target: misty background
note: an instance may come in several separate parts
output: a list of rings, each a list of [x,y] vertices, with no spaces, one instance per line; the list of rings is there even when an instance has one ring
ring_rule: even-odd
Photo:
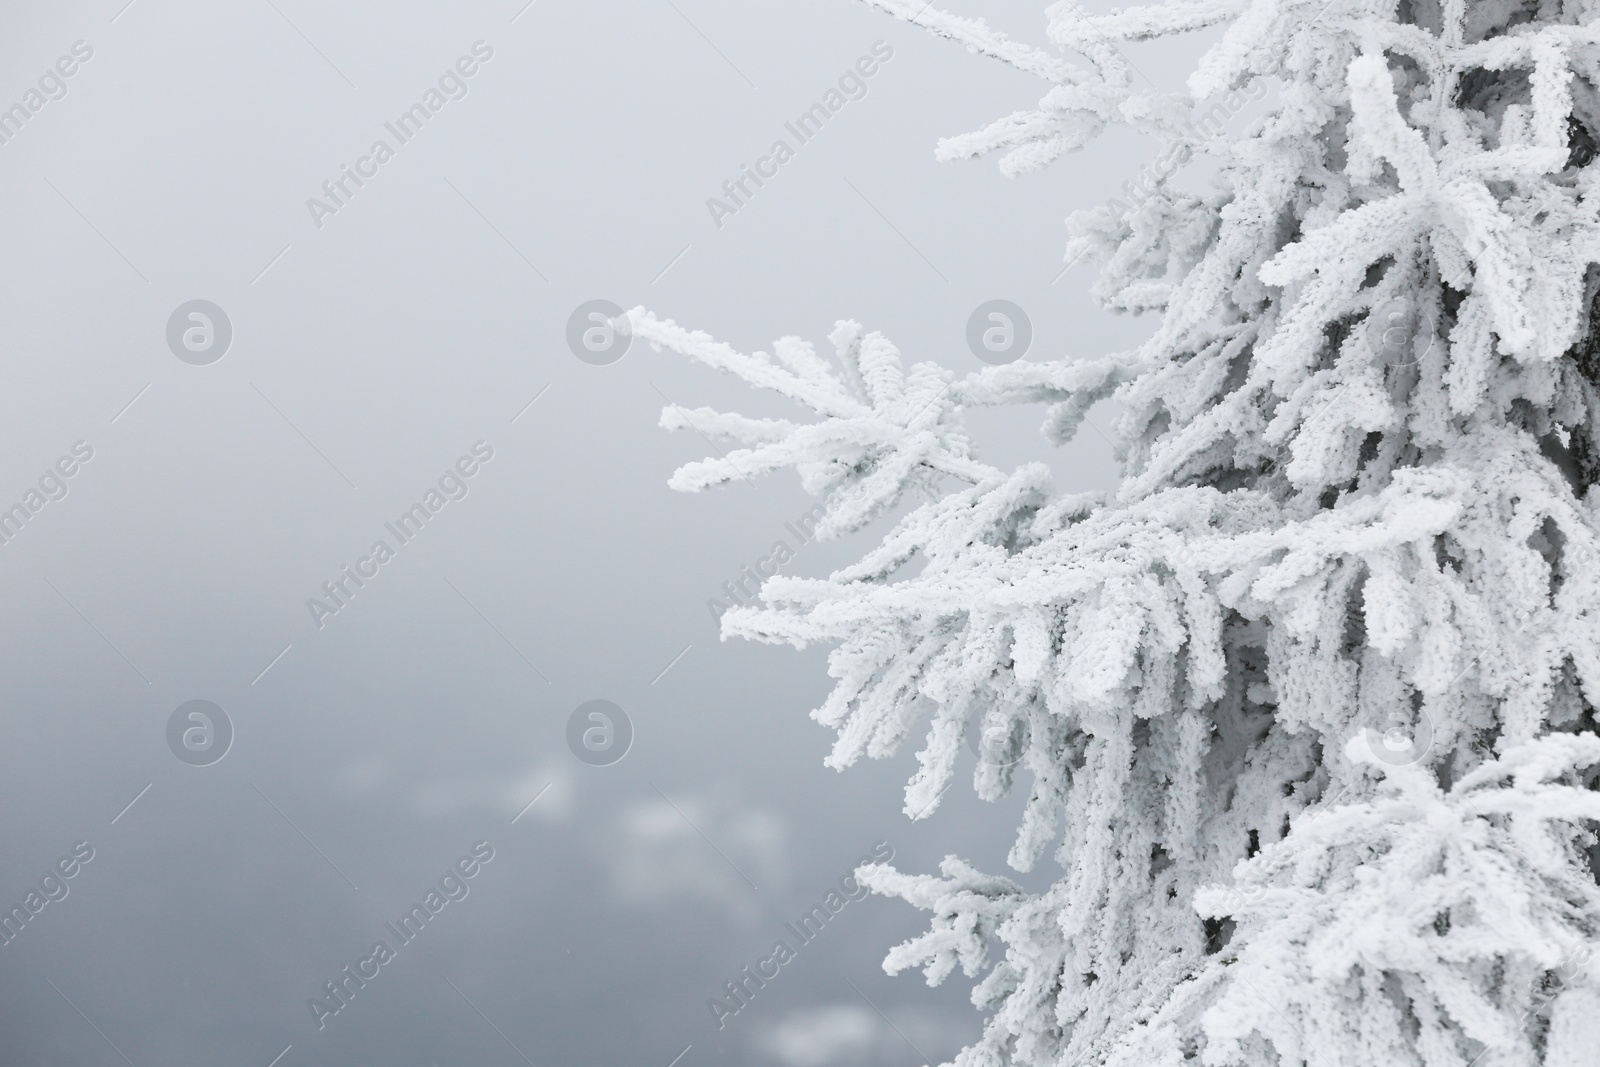
[[[979,1032],[964,977],[930,991],[918,975],[884,976],[883,953],[926,927],[924,914],[880,897],[851,902],[720,1030],[706,1006],[882,841],[903,869],[929,873],[952,851],[1001,874],[1022,798],[984,805],[961,777],[934,817],[912,824],[900,811],[915,749],[838,774],[821,766],[833,736],[807,717],[828,691],[825,652],[720,642],[707,602],[782,539],[797,551],[786,573],[820,576],[860,554],[888,524],[842,542],[798,544],[786,529],[812,506],[791,475],[689,496],[665,487],[674,468],[713,453],[701,437],[656,428],[664,403],[803,417],[779,401],[641,344],[610,366],[579,361],[565,342],[568,317],[586,300],[641,305],[749,351],[792,333],[819,344],[841,317],[884,331],[911,361],[978,369],[964,335],[973,308],[998,297],[1026,309],[1034,358],[1090,357],[1135,344],[1147,325],[1094,309],[1086,265],[1062,271],[1066,212],[1103,201],[1160,147],[1117,131],[1044,173],[1008,181],[989,160],[938,165],[933,143],[1035,103],[1043,84],[849,0],[569,0],[313,4],[307,0],[80,0],[9,7],[0,20],[0,108],[41,102],[0,147],[0,509],[42,503],[0,549],[5,743],[0,749],[0,905],[17,906],[80,840],[94,855],[0,952],[0,1061],[12,1066],[353,1064],[914,1064],[947,1058]],[[1055,451],[1036,433],[1042,411],[972,414],[983,456],[1002,467],[1044,458],[1067,491],[1114,485],[1110,445],[1094,431]],[[357,960],[478,841],[495,852],[453,900],[320,1030],[307,1002]],[[708,204],[881,41],[894,52],[851,100],[720,227]],[[479,441],[493,451],[450,501],[333,615],[315,621],[307,603],[360,558]],[[594,767],[568,749],[568,717],[594,698],[623,708],[635,735],[624,759]],[[225,757],[202,767],[181,760],[167,740],[174,709],[196,699],[221,707],[234,732]],[[220,307],[232,329],[225,354],[205,366],[180,359],[168,342],[168,319],[195,299]],[[480,43],[493,53],[404,145],[386,129]],[[382,137],[395,152],[329,215],[306,206]],[[949,4],[1039,43],[1044,19],[1037,3]],[[1187,58],[1156,47],[1131,57],[1164,88],[1179,89]],[[93,458],[56,467],[82,441]]]

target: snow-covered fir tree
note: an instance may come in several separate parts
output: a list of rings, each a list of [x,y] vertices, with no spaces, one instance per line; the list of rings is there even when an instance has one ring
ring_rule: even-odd
[[[787,397],[817,414],[808,422],[669,408],[662,423],[732,438],[741,447],[679,470],[672,484],[689,491],[790,466],[827,504],[823,535],[853,532],[907,499],[925,498],[857,563],[822,580],[771,577],[756,604],[726,612],[724,633],[773,642],[831,644],[832,694],[814,716],[839,734],[831,764],[889,755],[920,735],[906,812],[926,818],[956,773],[970,716],[984,727],[974,788],[989,799],[1024,781],[1029,797],[1009,862],[1023,872],[1052,859],[1061,877],[1042,894],[949,857],[937,875],[864,868],[869,885],[932,912],[929,932],[889,952],[889,970],[920,966],[935,984],[962,967],[987,1024],[960,1065],[1581,1067],[1600,1063],[1600,791],[1600,538],[1600,160],[1600,1],[1567,0],[1179,0],[1095,15],[1066,0],[1048,6],[1046,49],[910,0],[868,2],[1047,81],[1039,104],[939,146],[945,159],[1001,150],[1007,175],[1038,169],[1118,122],[1162,139],[1165,161],[1214,160],[1204,183],[1176,163],[1148,169],[1139,197],[1072,216],[1067,256],[1098,255],[1097,297],[1112,310],[1152,313],[1154,334],[1138,350],[1092,359],[1010,363],[960,377],[933,363],[905,364],[890,340],[845,321],[830,336],[836,363],[794,337],[748,355],[638,309],[628,314],[635,335]],[[967,407],[1045,403],[1048,441],[1071,439],[1093,404],[1115,398],[1123,475],[1115,495],[1059,492],[1042,463],[1005,471],[983,463],[961,420]],[[1146,89],[1127,58],[1128,43],[1199,31],[1213,41],[1180,94]],[[1213,137],[1202,116],[1262,98],[1242,133]]]

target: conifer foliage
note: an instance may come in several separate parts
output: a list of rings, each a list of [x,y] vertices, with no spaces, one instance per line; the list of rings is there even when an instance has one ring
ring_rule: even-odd
[[[1600,538],[1600,216],[1600,3],[1590,0],[1178,0],[1096,15],[1064,0],[1048,5],[1046,48],[912,0],[868,2],[1049,83],[1038,104],[938,146],[948,160],[1000,150],[1007,175],[1035,170],[1120,123],[1212,160],[1213,175],[1158,171],[1154,196],[1073,215],[1068,253],[1098,256],[1096,295],[1109,309],[1152,313],[1154,332],[1138,350],[1097,358],[1023,361],[959,376],[930,362],[906,366],[890,341],[847,321],[832,334],[833,361],[793,337],[748,355],[638,309],[628,314],[634,335],[775,392],[814,412],[799,422],[669,408],[662,424],[732,439],[729,452],[681,468],[671,484],[690,491],[791,466],[827,506],[821,532],[836,537],[920,499],[860,561],[823,579],[769,578],[760,603],[726,613],[724,633],[782,644],[831,644],[832,694],[813,716],[837,732],[833,766],[920,745],[906,813],[929,816],[962,763],[969,716],[985,729],[973,785],[987,799],[1020,784],[1029,797],[1008,862],[1021,872],[1048,858],[1061,876],[1040,894],[950,856],[935,875],[865,867],[867,884],[931,912],[929,931],[889,952],[888,970],[921,967],[931,984],[962,968],[986,1025],[959,1065],[1576,1067],[1600,1063],[1600,791]],[[1045,404],[1044,438],[1064,443],[1103,399],[1117,400],[1122,481],[1114,495],[1058,491],[1042,463],[1003,471],[983,462],[961,419],[971,406]],[[1151,90],[1128,60],[1130,42],[1200,31],[1211,42],[1181,94]],[[1224,139],[1200,136],[1197,113],[1267,85],[1258,116]]]

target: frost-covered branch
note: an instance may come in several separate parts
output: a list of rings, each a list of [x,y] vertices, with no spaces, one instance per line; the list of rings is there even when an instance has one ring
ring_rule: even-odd
[[[830,764],[890,756],[922,737],[905,802],[913,818],[934,812],[981,723],[973,787],[989,799],[1032,777],[1009,864],[1026,871],[1048,856],[1061,878],[1038,894],[949,858],[937,878],[871,868],[864,881],[932,912],[930,932],[891,952],[890,969],[921,965],[932,982],[963,968],[988,1022],[960,1065],[1026,1064],[1572,1067],[1593,1062],[1600,1016],[1600,790],[1600,329],[1600,6],[1578,0],[1172,0],[1094,16],[1065,1],[1048,7],[1046,36],[1059,57],[912,0],[869,2],[1047,81],[1040,105],[940,146],[947,158],[1000,149],[1007,174],[1037,168],[1118,123],[1198,148],[1196,108],[1269,86],[1277,97],[1239,130],[1204,141],[1219,170],[1208,184],[1172,166],[1134,208],[1081,211],[1068,220],[1069,254],[1095,253],[1104,306],[1159,316],[1148,342],[1129,354],[992,367],[960,378],[929,362],[906,369],[888,340],[841,322],[831,364],[795,338],[748,356],[636,309],[634,333],[808,407],[807,421],[668,411],[662,423],[732,438],[741,448],[681,469],[672,484],[689,490],[790,466],[827,504],[827,532],[857,531],[914,492],[925,497],[856,562],[824,578],[772,577],[759,604],[727,611],[723,633],[798,646],[829,643],[833,691],[813,716],[838,733]],[[1115,497],[1058,490],[1041,463],[1006,472],[982,462],[961,418],[967,406],[1045,404],[1047,441],[1070,441],[1092,404],[1117,401],[1124,475]],[[1202,29],[1213,37],[1182,95],[1138,88],[1124,48]]]

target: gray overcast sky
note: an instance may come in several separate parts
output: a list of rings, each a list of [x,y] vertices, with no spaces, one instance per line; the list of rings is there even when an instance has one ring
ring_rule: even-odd
[[[707,442],[655,427],[664,401],[762,413],[779,407],[725,379],[640,346],[609,367],[581,363],[564,341],[568,315],[588,299],[645,306],[749,350],[791,333],[822,343],[836,318],[854,317],[894,339],[908,359],[976,369],[963,335],[972,309],[993,297],[1017,302],[1033,321],[1032,359],[1095,355],[1135,343],[1145,324],[1096,312],[1083,266],[1061,274],[1065,213],[1104,200],[1157,147],[1118,134],[1043,174],[1007,181],[990,161],[937,165],[933,142],[1036,102],[1040,84],[850,1],[584,0],[312,4],[306,0],[80,0],[9,7],[0,39],[0,107],[39,105],[1,147],[0,508],[39,506],[0,552],[6,744],[0,754],[0,897],[9,907],[47,879],[50,899],[0,951],[0,1062],[22,1065],[519,1064],[724,1064],[911,1064],[948,1057],[978,1029],[963,979],[937,990],[880,971],[885,950],[924,926],[909,906],[876,898],[851,903],[720,1031],[705,1006],[882,840],[906,868],[928,872],[949,851],[1001,872],[1019,803],[980,804],[963,783],[934,819],[912,825],[899,812],[912,754],[837,774],[820,766],[832,736],[806,717],[826,692],[825,654],[719,642],[706,603],[811,506],[791,477],[686,497],[664,483]],[[882,41],[893,52],[851,100],[733,215],[714,221],[707,203]],[[307,1002],[359,961],[479,841],[494,852],[452,900],[320,1029]],[[1094,434],[1052,453],[1040,441],[1036,411],[975,417],[985,455],[1004,465],[1044,457],[1065,489],[1111,486],[1110,447]],[[568,716],[591,698],[621,706],[636,735],[620,763],[591,767],[568,750]],[[233,734],[225,759],[197,767],[169,746],[169,720],[192,699],[221,707]],[[232,333],[223,357],[205,365],[177,358],[168,319],[196,299],[221,308]],[[319,629],[306,603],[347,566],[378,568]],[[954,4],[1036,41],[1044,21],[1037,4]],[[791,573],[822,574],[865,549],[862,539],[798,546]],[[442,481],[451,499],[403,546],[386,528]],[[347,166],[367,171],[331,214],[306,205]],[[433,89],[443,104],[404,142],[387,128]],[[50,872],[82,840],[94,854],[60,882]],[[1139,67],[1170,78],[1182,65],[1152,52]],[[381,538],[394,558],[362,564]]]

